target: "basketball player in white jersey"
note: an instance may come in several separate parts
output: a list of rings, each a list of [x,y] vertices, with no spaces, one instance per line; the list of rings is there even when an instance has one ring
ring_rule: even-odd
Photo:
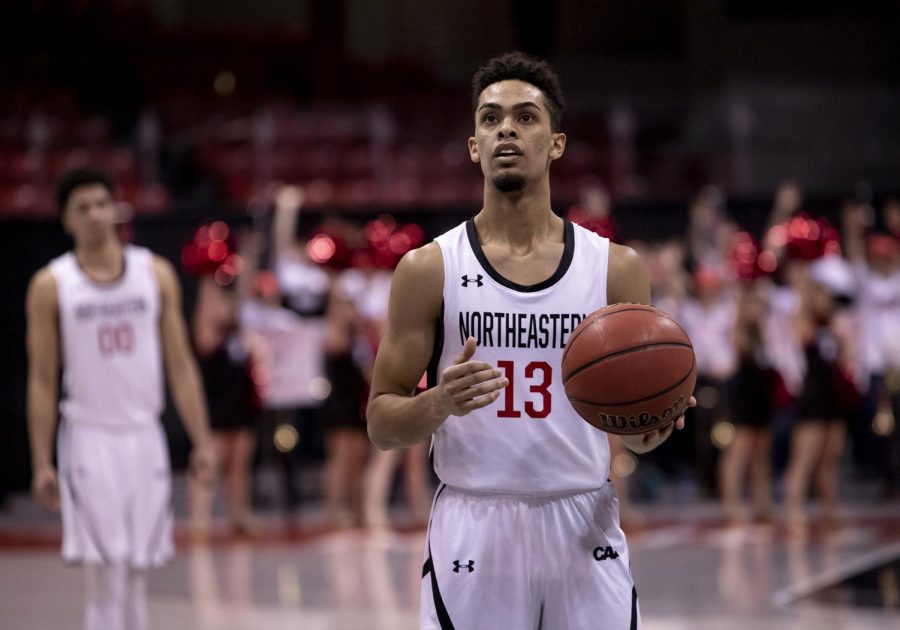
[[[163,370],[165,366],[176,405],[193,443],[192,464],[195,474],[209,481],[214,469],[212,442],[197,365],[188,345],[177,278],[171,265],[144,248],[121,245],[116,232],[117,211],[111,180],[101,172],[85,169],[64,174],[57,187],[57,202],[64,228],[74,239],[74,249],[52,261],[34,275],[27,294],[28,414],[35,498],[44,506],[62,511],[64,562],[85,564],[87,581],[84,627],[90,630],[144,630],[147,626],[146,569],[164,564],[173,554],[170,468],[164,432],[159,420],[164,404]],[[60,400],[57,382],[61,364],[63,392]],[[54,440],[57,444],[58,473],[53,462]]]
[[[612,483],[608,483],[609,451],[607,436],[581,419],[567,402],[559,370],[566,338],[586,314],[612,302],[650,303],[649,275],[635,253],[560,218],[550,209],[549,164],[563,155],[567,138],[559,129],[563,102],[556,76],[547,63],[514,52],[489,61],[473,78],[475,133],[468,141],[470,157],[485,174],[484,207],[475,217],[404,257],[395,273],[385,337],[378,351],[368,413],[369,436],[380,449],[402,448],[432,437],[432,459],[441,483],[433,503],[423,570],[420,623],[422,628],[533,630],[537,628],[627,630],[640,627],[638,607]],[[652,450],[671,435],[673,423],[657,431],[622,439],[636,453]],[[412,393],[427,366],[432,387],[416,397]]]

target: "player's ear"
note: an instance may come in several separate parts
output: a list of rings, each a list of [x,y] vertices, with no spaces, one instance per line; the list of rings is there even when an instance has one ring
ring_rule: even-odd
[[[478,149],[476,140],[473,136],[468,139],[468,146],[470,158],[473,163],[480,163],[480,155]]]
[[[551,160],[559,159],[563,155],[565,148],[567,138],[565,133],[560,132],[558,133],[553,133],[551,137],[551,147],[549,152],[549,156]]]

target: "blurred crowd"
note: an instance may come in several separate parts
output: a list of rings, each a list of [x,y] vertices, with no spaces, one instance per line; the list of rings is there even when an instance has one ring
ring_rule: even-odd
[[[733,523],[773,520],[776,499],[783,501],[786,522],[802,531],[808,524],[807,499],[817,498],[821,505],[812,513],[828,524],[840,520],[839,483],[841,471],[876,479],[883,496],[896,496],[900,474],[900,435],[895,424],[900,407],[900,200],[888,199],[877,209],[865,199],[847,198],[835,223],[805,211],[802,188],[788,180],[777,189],[767,223],[758,235],[745,230],[729,215],[725,195],[713,185],[703,188],[690,204],[686,234],[657,243],[629,242],[643,257],[650,270],[654,304],[674,316],[693,340],[698,368],[697,401],[685,429],[640,465],[672,480],[687,479],[700,497],[721,498],[725,519]],[[254,532],[251,505],[271,506],[280,497],[287,509],[298,506],[307,494],[323,496],[328,525],[382,527],[392,524],[392,495],[402,494],[406,524],[421,525],[427,517],[432,481],[425,444],[401,453],[376,451],[366,438],[365,411],[370,373],[385,319],[393,267],[405,252],[424,243],[423,229],[383,215],[363,225],[328,216],[315,228],[297,229],[305,194],[301,187],[285,186],[272,193],[273,211],[256,213],[252,230],[236,235],[222,221],[201,226],[181,253],[184,268],[198,277],[199,288],[193,320],[194,342],[203,372],[220,455],[229,519],[238,531]],[[569,219],[609,238],[618,237],[609,195],[597,181],[586,180],[579,201],[565,211]],[[637,519],[628,497],[654,498],[652,475],[633,475],[638,461],[613,439],[613,474],[623,501],[623,520]],[[211,488],[193,486],[191,528],[200,537],[210,534]],[[298,488],[297,465],[310,460],[320,472],[318,489]],[[849,437],[853,458],[843,457]]]
[[[298,507],[305,498],[324,498],[326,524],[340,528],[362,526],[376,528],[390,526],[389,507],[395,471],[402,465],[409,526],[423,525],[428,515],[431,489],[425,444],[403,452],[377,452],[367,439],[365,413],[371,371],[386,316],[392,269],[406,251],[423,243],[423,231],[416,225],[400,225],[385,215],[362,225],[338,218],[327,218],[303,239],[298,236],[298,223],[305,195],[301,188],[286,186],[273,193],[273,212],[261,214],[251,230],[235,235],[224,221],[202,225],[182,251],[182,265],[199,280],[192,328],[220,458],[228,518],[235,531],[253,535],[258,529],[250,505],[270,506],[280,500],[286,509]],[[191,530],[198,539],[210,536],[213,487],[191,484]],[[321,487],[304,493],[296,467],[306,461],[321,465]],[[266,484],[266,473],[274,467],[282,483]]]
[[[726,517],[735,522],[773,519],[773,491],[783,498],[786,521],[802,532],[808,524],[807,500],[815,497],[821,502],[815,513],[825,524],[839,521],[839,476],[843,470],[879,479],[883,497],[896,497],[900,475],[900,439],[895,422],[900,409],[900,200],[888,199],[877,209],[866,198],[847,198],[839,210],[839,225],[804,211],[804,194],[798,182],[784,181],[775,193],[769,218],[760,234],[749,233],[730,217],[722,191],[708,185],[691,201],[685,237],[652,244],[634,243],[650,266],[654,304],[676,317],[693,341],[698,368],[697,407],[691,412],[686,430],[675,437],[661,464],[674,472],[692,470],[704,495],[721,497]],[[848,436],[856,466],[841,468]],[[749,481],[750,510],[744,508],[745,481]]]

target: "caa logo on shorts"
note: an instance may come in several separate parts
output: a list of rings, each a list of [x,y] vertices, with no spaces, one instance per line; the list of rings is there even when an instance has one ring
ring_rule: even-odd
[[[595,560],[600,561],[611,559],[616,559],[619,557],[619,553],[610,546],[597,546],[593,551],[593,556]]]

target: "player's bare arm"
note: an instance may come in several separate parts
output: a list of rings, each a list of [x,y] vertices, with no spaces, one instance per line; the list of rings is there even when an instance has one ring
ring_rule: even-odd
[[[404,255],[393,277],[387,324],[376,360],[367,415],[369,437],[381,449],[403,448],[426,440],[450,415],[461,416],[494,402],[508,382],[497,368],[483,361],[473,360],[476,348],[475,339],[469,338],[455,363],[442,372],[437,386],[415,396],[415,390],[431,358],[434,342],[435,324],[440,316],[443,290],[443,261],[439,246],[433,243]]]
[[[160,329],[168,381],[176,407],[193,445],[191,460],[193,472],[204,478],[211,479],[215,467],[214,454],[208,417],[198,366],[189,345],[186,327],[182,313],[180,286],[172,264],[157,256],[153,257],[153,268],[161,293]]]
[[[609,257],[608,288],[608,303],[637,303],[651,305],[651,296],[649,276],[645,265],[634,250],[625,246],[611,243]],[[623,444],[632,451],[639,454],[651,451],[664,442],[672,433],[674,429],[682,429],[684,425],[684,416],[680,416],[676,421],[658,429],[639,435],[623,435],[619,436]],[[689,405],[694,406],[696,402],[692,395]]]
[[[56,282],[49,268],[45,267],[36,273],[29,286],[26,301],[28,370],[27,409],[32,469],[32,491],[37,501],[43,506],[54,511],[59,509],[59,496],[56,470],[53,464],[53,449],[58,418],[59,327],[59,309]]]

